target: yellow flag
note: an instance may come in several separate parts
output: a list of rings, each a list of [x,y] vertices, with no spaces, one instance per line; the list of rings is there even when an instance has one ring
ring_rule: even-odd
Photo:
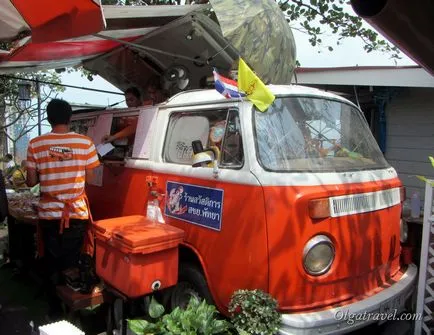
[[[248,99],[262,112],[263,112],[272,104],[275,99],[275,97],[269,89],[265,85],[247,65],[240,56],[239,62],[238,73],[238,88],[246,94]]]

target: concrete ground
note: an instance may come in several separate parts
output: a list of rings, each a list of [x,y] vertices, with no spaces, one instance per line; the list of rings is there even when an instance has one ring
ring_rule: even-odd
[[[37,326],[49,323],[46,316],[48,308],[39,282],[27,273],[20,273],[13,267],[8,264],[5,264],[2,258],[2,252],[7,244],[7,229],[0,225],[0,335],[36,335],[32,331],[30,324],[32,322]],[[361,335],[365,334],[376,335],[410,335],[410,324],[403,321],[395,321],[397,322],[381,326],[373,325],[363,329],[354,332],[350,335]],[[104,334],[104,317],[99,314],[97,310],[87,312],[87,314],[81,316],[81,324],[80,328],[88,335]]]
[[[2,226],[0,228],[0,325],[0,334],[9,334],[24,335],[31,334],[32,329],[30,325],[31,320],[35,324],[45,324],[45,314],[47,310],[47,306],[41,293],[40,286],[25,274],[18,271],[9,264],[5,264],[3,257],[3,251],[7,244],[7,228]]]

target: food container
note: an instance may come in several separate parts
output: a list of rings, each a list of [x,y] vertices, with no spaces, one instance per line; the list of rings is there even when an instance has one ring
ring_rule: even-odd
[[[42,335],[60,335],[58,334],[67,335],[85,335],[85,333],[70,323],[64,320],[53,323],[42,326],[39,327],[39,334]]]
[[[161,224],[151,221],[145,217],[137,215],[104,220],[94,222],[96,242],[96,272],[105,282],[125,295],[132,298],[143,296],[157,290],[176,285],[178,277],[178,247],[184,236],[184,231],[166,224]]]

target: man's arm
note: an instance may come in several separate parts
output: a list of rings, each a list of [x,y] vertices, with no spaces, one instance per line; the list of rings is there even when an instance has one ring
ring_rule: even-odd
[[[27,172],[26,181],[27,186],[32,187],[38,184],[39,180],[37,170],[33,168],[28,168]]]
[[[88,151],[88,158],[86,164],[85,173],[86,173],[85,177],[85,181],[87,184],[92,183],[93,180],[94,182],[95,176],[95,168],[99,166],[100,164],[94,144],[91,141]]]
[[[136,130],[138,123],[138,119],[136,119],[132,121],[132,123],[113,135],[103,137],[103,142],[105,143],[112,142],[119,139],[131,136],[132,135],[136,132]]]

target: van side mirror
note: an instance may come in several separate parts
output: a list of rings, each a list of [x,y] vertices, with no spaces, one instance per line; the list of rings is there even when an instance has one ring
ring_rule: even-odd
[[[194,152],[192,167],[206,167],[212,163],[214,177],[217,178],[218,176],[218,163],[217,161],[218,157],[218,153],[215,147],[204,148],[200,140],[192,141],[193,154]]]

